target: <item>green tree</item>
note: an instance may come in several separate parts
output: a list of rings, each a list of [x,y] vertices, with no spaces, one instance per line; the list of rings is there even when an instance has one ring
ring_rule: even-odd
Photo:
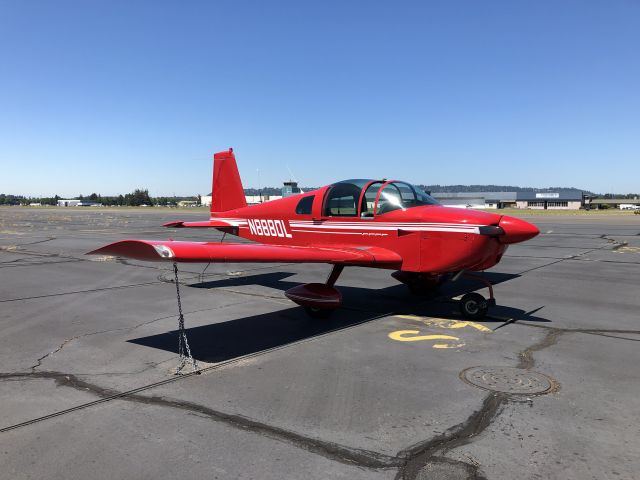
[[[150,205],[154,205],[148,193],[148,189],[137,189],[133,192],[125,195],[124,198],[124,204],[131,206]]]

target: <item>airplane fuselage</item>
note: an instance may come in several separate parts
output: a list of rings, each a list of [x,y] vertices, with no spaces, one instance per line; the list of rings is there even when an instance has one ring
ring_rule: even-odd
[[[398,253],[403,260],[398,269],[405,271],[439,273],[467,270],[484,270],[499,262],[510,242],[479,233],[482,227],[498,226],[503,218],[511,218],[491,213],[433,205],[399,209],[382,214],[364,218],[356,215],[335,217],[322,215],[322,205],[327,186],[319,190],[212,215],[210,219],[225,222],[232,228],[226,230],[245,239],[267,244],[307,246],[311,245],[340,247],[344,246],[381,247]],[[302,198],[313,196],[313,204],[310,212],[298,214],[296,208]],[[396,268],[385,264],[382,268]]]

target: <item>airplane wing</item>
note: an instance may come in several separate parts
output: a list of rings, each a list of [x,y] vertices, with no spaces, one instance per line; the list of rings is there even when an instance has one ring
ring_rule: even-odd
[[[396,253],[380,247],[354,246],[335,247],[319,246],[292,246],[249,243],[245,244],[230,243],[197,242],[175,241],[125,240],[110,244],[88,253],[88,254],[117,256],[146,261],[161,261],[202,263],[207,262],[233,262],[266,263],[288,262],[295,263],[324,263],[369,266],[387,266],[391,268],[399,268],[403,259]]]

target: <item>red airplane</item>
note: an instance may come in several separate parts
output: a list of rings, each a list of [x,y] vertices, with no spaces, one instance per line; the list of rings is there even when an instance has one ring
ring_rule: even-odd
[[[176,221],[163,225],[172,228],[211,228],[250,240],[255,243],[188,242],[182,241],[123,240],[97,249],[89,254],[113,255],[147,261],[186,262],[287,262],[332,264],[333,268],[326,282],[300,285],[286,291],[285,295],[294,302],[304,307],[312,317],[325,317],[342,304],[342,295],[334,285],[345,265],[395,270],[392,276],[415,292],[435,287],[450,273],[455,281],[468,272],[485,270],[497,264],[510,244],[526,241],[539,234],[538,228],[528,222],[508,216],[464,209],[443,207],[437,201],[417,187],[403,181],[360,179],[344,180],[312,191],[252,206],[247,205],[233,150],[214,154],[212,197],[210,220],[193,222]],[[481,318],[495,302],[491,283],[477,276],[489,288],[490,300],[477,293],[467,293],[460,301],[460,312],[467,318]]]

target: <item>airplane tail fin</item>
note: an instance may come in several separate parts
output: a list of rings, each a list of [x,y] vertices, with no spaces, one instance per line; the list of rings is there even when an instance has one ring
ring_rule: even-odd
[[[247,206],[245,195],[237,166],[233,149],[227,151],[219,152],[214,154],[214,164],[213,173],[211,213],[227,211]]]

